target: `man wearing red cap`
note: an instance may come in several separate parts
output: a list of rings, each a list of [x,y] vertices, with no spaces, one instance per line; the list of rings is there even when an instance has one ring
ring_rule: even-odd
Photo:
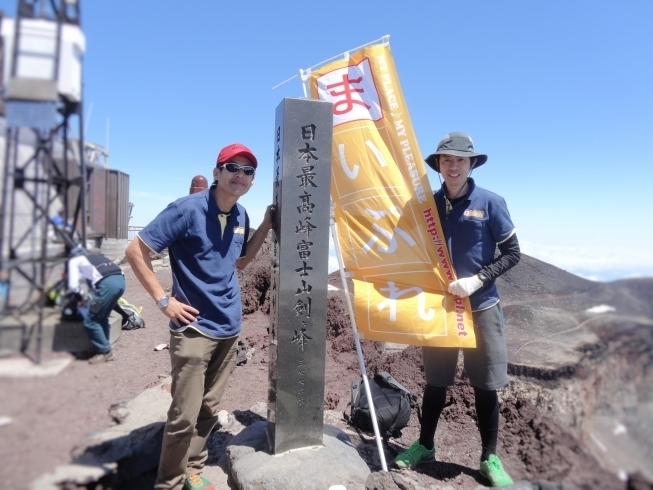
[[[217,421],[218,405],[236,361],[237,339],[241,329],[242,306],[236,269],[244,269],[260,249],[272,225],[272,207],[268,206],[262,223],[249,240],[249,218],[244,208],[236,201],[252,187],[258,160],[247,147],[241,144],[230,144],[220,151],[213,173],[215,181],[209,189],[183,197],[172,203],[138,234],[138,239],[132,241],[126,251],[126,255],[138,279],[160,309],[169,319],[172,386],[172,399],[164,434],[156,487],[161,490],[215,490],[214,486],[200,474],[208,455],[206,442]],[[168,248],[173,279],[172,291],[169,298],[153,273],[149,251],[159,253]]]

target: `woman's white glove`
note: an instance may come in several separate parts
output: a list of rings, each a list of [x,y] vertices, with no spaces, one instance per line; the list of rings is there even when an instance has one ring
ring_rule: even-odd
[[[450,283],[448,288],[448,292],[454,295],[461,297],[468,297],[482,287],[483,283],[477,275],[471,276],[473,277],[459,279]]]

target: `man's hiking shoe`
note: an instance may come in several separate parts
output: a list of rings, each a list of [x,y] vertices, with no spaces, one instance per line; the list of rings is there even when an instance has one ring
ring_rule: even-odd
[[[514,484],[511,478],[505,471],[498,456],[491,454],[487,461],[481,461],[480,466],[480,473],[491,482],[492,487],[501,487]]]
[[[394,463],[399,469],[411,469],[420,464],[429,463],[435,461],[435,448],[429,450],[420,444],[418,440],[413,443],[410,448],[400,454],[395,458]]]
[[[216,487],[212,484],[208,480],[204,478],[199,474],[194,474],[186,479],[183,490],[216,490]]]
[[[104,353],[99,353],[95,355],[88,360],[89,364],[100,364],[105,362],[114,361],[115,359],[115,355],[112,349],[108,352],[103,354]]]

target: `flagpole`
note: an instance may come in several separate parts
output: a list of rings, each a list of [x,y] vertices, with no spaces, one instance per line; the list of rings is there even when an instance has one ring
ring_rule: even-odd
[[[332,204],[331,210],[330,223],[330,227],[339,266],[341,279],[347,304],[359,365],[365,390],[369,404],[373,428],[382,468],[383,471],[388,471],[382,443],[382,439],[379,432],[376,414],[368,380],[358,332],[355,320],[353,308],[346,279],[341,252],[339,244],[333,206]]]
[[[304,97],[307,97],[307,91],[305,85],[305,83],[309,76],[312,70],[340,57],[347,59],[349,58],[349,53],[357,51],[362,48],[376,43],[380,40],[383,45],[389,46],[389,41],[390,35],[385,35],[380,38],[371,41],[353,49],[346,51],[321,62],[307,69],[300,69],[298,75],[294,75],[282,82],[272,87],[273,90],[293,79],[299,76],[304,87]]]

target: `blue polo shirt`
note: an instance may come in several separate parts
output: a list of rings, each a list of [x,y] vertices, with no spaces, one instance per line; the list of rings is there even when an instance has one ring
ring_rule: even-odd
[[[473,179],[468,178],[469,191],[466,197],[456,204],[447,216],[446,209],[444,185],[434,195],[449,252],[458,278],[466,278],[474,275],[494,260],[497,245],[508,239],[516,230],[511,220],[505,200],[501,197],[483,188],[476,186]],[[473,311],[486,309],[499,302],[499,294],[494,281],[490,281],[469,297]]]
[[[190,325],[209,337],[218,338],[230,338],[240,333],[242,313],[240,289],[235,267],[238,258],[245,255],[249,229],[249,218],[243,206],[235,204],[227,218],[224,234],[218,216],[221,213],[213,196],[214,184],[210,189],[181,198],[172,203],[139,233],[139,237],[149,248],[158,253],[168,248],[173,280],[172,296],[181,302],[192,306],[198,310],[197,321]],[[181,331],[189,326],[178,327],[171,321],[169,325],[172,330]]]

